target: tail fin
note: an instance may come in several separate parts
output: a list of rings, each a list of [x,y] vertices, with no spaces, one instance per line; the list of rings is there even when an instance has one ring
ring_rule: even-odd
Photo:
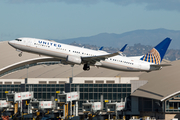
[[[140,57],[140,60],[152,63],[159,64],[160,64],[169,46],[171,42],[171,39],[169,38],[167,38],[165,39],[152,49],[149,53],[145,54],[141,59]]]

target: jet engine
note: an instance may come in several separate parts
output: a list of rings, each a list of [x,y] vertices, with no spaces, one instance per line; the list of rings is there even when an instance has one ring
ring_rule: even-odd
[[[66,60],[69,62],[71,62],[77,64],[81,64],[81,60],[82,61],[80,56],[74,56],[68,55]]]

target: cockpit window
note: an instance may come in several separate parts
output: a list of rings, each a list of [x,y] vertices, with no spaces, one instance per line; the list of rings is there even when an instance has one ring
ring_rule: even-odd
[[[20,39],[14,39],[17,41],[23,41]]]

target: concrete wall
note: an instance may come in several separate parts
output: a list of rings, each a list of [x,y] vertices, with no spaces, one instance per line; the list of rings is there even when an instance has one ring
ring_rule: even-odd
[[[174,118],[178,118],[178,120],[180,120],[180,114],[165,114],[165,120],[170,120]]]
[[[15,84],[17,82],[21,82],[19,83],[24,84],[25,83],[25,79],[0,79],[0,84],[4,84],[8,83]]]
[[[46,82],[46,84],[48,84],[53,81],[57,83],[55,84],[64,83],[69,83],[69,78],[28,78],[28,82],[26,83],[31,84],[39,84],[39,82],[47,81]]]
[[[131,81],[135,80],[139,80],[139,77],[121,77],[121,83],[131,83]]]
[[[106,84],[111,83],[109,84],[118,83],[130,83],[130,81],[134,81],[135,79],[135,81],[139,79],[139,77],[74,77],[72,83],[96,83],[100,84],[98,83]],[[43,83],[43,82],[47,84],[51,84],[52,82],[57,84],[62,83],[69,83],[69,78],[28,78],[27,83],[28,84],[36,84]],[[11,82],[11,84],[14,84],[14,82],[21,82],[21,84],[24,84],[25,83],[25,79],[1,79],[1,83],[0,84],[5,84],[5,82]]]
[[[92,83],[96,83],[98,81],[102,81],[104,83],[112,82],[113,83],[120,83],[120,78],[118,77],[74,77],[73,79],[73,83],[85,83],[89,81],[90,82],[91,80]]]

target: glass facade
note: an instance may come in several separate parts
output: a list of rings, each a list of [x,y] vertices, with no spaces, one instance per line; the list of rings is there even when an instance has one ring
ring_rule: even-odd
[[[70,89],[71,92],[76,91],[77,91],[77,86],[79,86],[80,93],[79,108],[80,109],[82,109],[82,103],[85,103],[87,99],[88,100],[96,102],[100,102],[101,96],[102,94],[104,100],[109,100],[119,102],[120,102],[122,98],[124,102],[125,98],[126,98],[130,97],[131,91],[131,84],[70,84],[70,88],[69,85],[61,84],[26,84],[25,87],[26,87],[25,90],[28,91],[29,91],[30,86],[34,92],[34,98],[41,100],[47,101],[51,100],[51,96],[57,97],[56,91],[65,91],[65,87],[65,86],[69,86],[66,89]],[[10,84],[12,85],[0,85],[0,90],[1,88],[0,94],[0,98],[4,100],[6,97],[5,91],[10,91],[19,92],[24,89],[20,88],[25,85],[14,85]]]
[[[170,113],[180,113],[180,95],[176,96],[172,98],[168,99],[170,100],[165,101],[165,112]]]
[[[163,112],[162,102],[157,100],[145,98],[139,98],[139,111],[144,112]]]
[[[6,95],[5,91],[11,91],[20,92],[21,90],[21,85],[0,85],[0,98],[1,100],[5,100],[6,99]]]
[[[26,91],[28,91],[30,86],[32,86],[32,91],[34,91],[34,98],[39,99],[37,100],[42,100],[47,101],[51,100],[51,96],[54,96],[55,98],[57,97],[56,92],[57,91],[64,91],[64,86],[66,85],[62,84],[27,84],[26,87]]]
[[[126,98],[130,97],[131,91],[131,84],[71,84],[71,92],[76,91],[78,85],[79,85],[80,95],[79,105],[79,109],[82,109],[82,103],[85,103],[87,99],[88,100],[91,100],[95,102],[99,102],[101,101],[100,98],[101,100],[101,95],[103,95],[103,99],[105,100],[109,100],[119,102],[120,102],[122,98],[124,102],[125,98]]]

